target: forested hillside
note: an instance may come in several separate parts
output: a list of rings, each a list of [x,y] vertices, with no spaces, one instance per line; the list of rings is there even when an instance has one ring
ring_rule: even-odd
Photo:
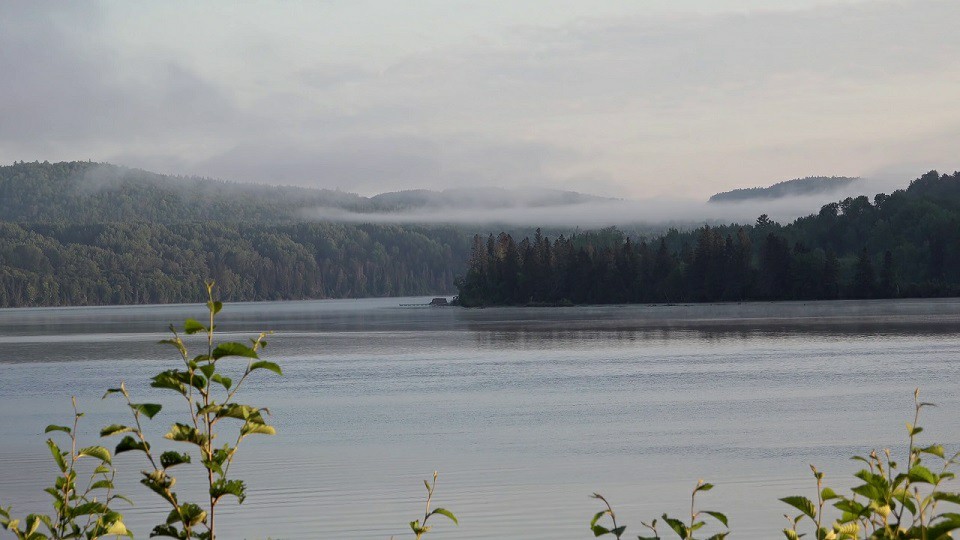
[[[369,199],[353,194],[338,191],[232,183],[202,178],[161,175],[141,170],[91,162],[21,163],[0,167],[0,220],[11,222],[44,223],[98,223],[132,221],[167,223],[204,220],[240,222],[287,222],[299,218],[295,210],[313,206],[333,206],[358,211],[369,208]]]
[[[780,182],[768,187],[760,187],[737,189],[725,192],[718,193],[710,197],[709,202],[739,202],[760,199],[775,199],[835,192],[860,180],[859,178],[841,177],[831,176],[833,177],[806,177]]]
[[[333,191],[232,184],[201,179],[171,177],[95,163],[23,163],[0,168],[0,306],[67,305],[190,302],[201,300],[202,279],[214,278],[225,301],[406,295],[452,292],[454,275],[462,272],[469,253],[469,234],[457,228],[299,222],[292,210],[312,204],[364,205],[365,198]]]
[[[823,206],[819,212],[783,226],[762,215],[753,226],[704,227],[692,232],[673,231],[651,242],[630,240],[614,229],[582,237],[548,239],[542,235],[517,241],[508,234],[474,238],[469,269],[458,285],[462,305],[555,303],[691,302],[714,301],[947,296],[960,294],[960,173],[942,176],[932,171],[892,194],[852,198]]]
[[[706,226],[691,232],[672,230],[661,236],[628,238],[618,229],[575,233],[556,229],[517,242],[528,230],[487,236],[501,228],[470,226],[366,225],[305,221],[299,209],[323,204],[358,212],[386,211],[435,195],[411,194],[374,199],[337,191],[236,184],[197,178],[172,177],[91,162],[35,163],[0,167],[0,306],[125,304],[197,301],[203,278],[214,278],[225,301],[325,298],[453,293],[458,288],[463,304],[589,303],[838,298],[953,295],[960,292],[960,175],[926,174],[895,194],[844,199],[785,226],[762,217],[753,225]]]

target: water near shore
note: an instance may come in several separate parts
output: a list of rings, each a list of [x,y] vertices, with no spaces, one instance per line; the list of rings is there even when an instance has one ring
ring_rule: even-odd
[[[775,499],[792,494],[815,496],[807,463],[816,463],[834,486],[844,487],[856,466],[846,458],[878,446],[900,448],[912,407],[913,387],[941,406],[926,413],[925,434],[955,450],[960,446],[960,300],[932,300],[503,309],[409,308],[398,304],[428,302],[428,298],[237,304],[226,305],[219,328],[232,339],[244,339],[266,329],[276,330],[265,357],[283,365],[285,376],[264,375],[252,381],[245,402],[269,406],[280,434],[261,438],[241,450],[236,473],[248,481],[248,499],[241,507],[229,502],[219,523],[222,538],[402,538],[410,535],[406,524],[422,512],[423,479],[440,470],[436,501],[461,517],[461,527],[437,520],[434,538],[589,538],[587,523],[598,506],[587,495],[599,490],[613,502],[629,533],[641,534],[639,522],[666,512],[683,515],[695,480],[704,477],[718,486],[702,498],[703,507],[728,512],[735,539],[777,538],[787,507]],[[0,503],[21,515],[44,508],[55,470],[44,444],[43,426],[69,421],[71,394],[89,414],[82,425],[92,445],[100,425],[126,421],[120,401],[99,400],[105,389],[124,379],[140,401],[162,401],[168,407],[150,423],[159,442],[178,404],[146,385],[150,375],[177,364],[176,351],[156,344],[169,323],[205,314],[202,305],[0,310]],[[118,457],[125,493],[133,494],[138,506],[125,512],[138,537],[145,537],[167,512],[137,481],[141,456]]]

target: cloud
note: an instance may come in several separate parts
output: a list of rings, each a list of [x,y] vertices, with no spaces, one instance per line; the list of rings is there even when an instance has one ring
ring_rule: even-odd
[[[0,141],[27,151],[45,150],[63,156],[95,150],[117,153],[140,142],[155,143],[172,134],[188,137],[228,130],[239,113],[234,107],[232,96],[174,59],[162,58],[143,65],[124,57],[116,47],[105,39],[109,33],[100,4],[36,3],[7,2],[0,5],[0,74],[0,95],[5,96],[0,102]],[[61,156],[38,156],[55,159]]]
[[[960,144],[960,111],[954,104],[960,89],[960,1],[916,0],[827,4],[801,9],[746,9],[733,13],[648,13],[639,8],[621,17],[537,17],[535,8],[503,12],[512,14],[462,22],[462,36],[445,27],[437,38],[428,13],[367,17],[356,5],[300,6],[288,14],[281,5],[247,6],[243,17],[212,6],[175,9],[121,4],[0,3],[0,159],[108,159],[130,166],[240,180],[331,187],[367,192],[480,185],[551,187],[638,198],[705,197],[717,191],[761,185],[812,174],[859,176],[908,162],[958,168],[954,149]],[[131,21],[138,10],[146,23]],[[458,16],[445,9],[444,22]]]
[[[467,136],[453,136],[441,138],[398,136],[358,136],[313,142],[296,139],[245,142],[211,158],[195,164],[196,172],[205,175],[272,183],[334,187],[372,194],[385,190],[384,186],[410,187],[440,189],[455,185],[501,185],[506,182],[514,186],[536,186],[551,182],[547,168],[556,163],[571,159],[575,151],[519,141],[491,141]]]

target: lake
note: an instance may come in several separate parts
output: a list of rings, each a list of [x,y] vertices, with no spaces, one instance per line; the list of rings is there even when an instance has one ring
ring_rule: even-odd
[[[700,477],[717,485],[699,499],[701,508],[728,513],[734,539],[780,538],[787,507],[776,498],[797,494],[816,497],[808,463],[826,472],[828,485],[848,488],[855,465],[848,457],[886,446],[902,453],[915,389],[939,407],[925,411],[923,441],[944,443],[951,453],[960,447],[960,301],[954,299],[488,309],[400,307],[430,298],[381,299],[227,304],[218,323],[224,339],[245,340],[263,330],[275,330],[263,358],[282,364],[284,377],[258,371],[240,401],[270,408],[278,436],[251,438],[239,452],[235,475],[248,481],[248,498],[241,507],[229,500],[218,514],[219,538],[412,538],[407,522],[422,516],[425,493],[422,480],[440,471],[434,503],[458,514],[460,527],[439,518],[428,538],[592,538],[587,524],[600,505],[588,495],[600,491],[612,502],[629,538],[644,533],[639,524],[666,512],[681,518],[689,508],[689,492]],[[43,427],[71,421],[70,396],[75,395],[83,412],[81,444],[96,444],[101,426],[130,421],[120,400],[99,398],[123,379],[137,400],[164,402],[164,411],[148,424],[157,448],[178,448],[160,437],[179,415],[180,404],[147,385],[150,375],[179,364],[175,350],[155,343],[166,336],[166,325],[206,313],[202,305],[15,309],[0,310],[0,505],[13,505],[16,515],[50,508],[42,488],[52,483],[56,470],[44,443]],[[137,506],[120,509],[138,537],[145,538],[168,511],[137,481],[143,455],[118,456],[122,492],[133,496]],[[197,489],[183,469],[178,487]]]

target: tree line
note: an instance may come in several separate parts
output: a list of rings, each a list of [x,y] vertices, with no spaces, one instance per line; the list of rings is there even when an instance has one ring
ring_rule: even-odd
[[[351,225],[327,223],[305,223],[284,225],[201,222],[184,223],[22,224],[0,222],[0,307],[196,302],[204,279],[214,279],[224,300],[241,301],[441,294],[453,291],[454,274],[461,271],[468,252],[468,237],[458,230],[444,227],[423,228],[386,225]]]
[[[782,226],[763,215],[752,225],[705,226],[690,232],[673,231],[652,240],[628,238],[614,228],[588,234],[550,239],[540,233],[518,240],[507,234],[474,237],[466,273],[457,283],[460,304],[467,306],[496,305],[662,302],[691,302],[954,296],[960,293],[960,173],[941,175],[932,170],[903,190],[875,196],[872,202],[864,195],[823,206],[819,212]]]

